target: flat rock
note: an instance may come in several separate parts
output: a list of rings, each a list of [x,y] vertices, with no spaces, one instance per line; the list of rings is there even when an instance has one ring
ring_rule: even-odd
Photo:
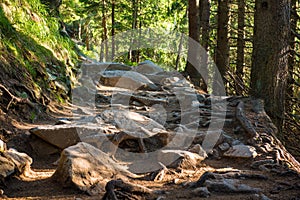
[[[133,67],[125,65],[120,63],[108,62],[102,63],[98,62],[100,63],[86,63],[82,65],[82,71],[83,75],[93,75],[97,74],[102,71],[109,70],[116,70],[131,71]]]
[[[87,122],[72,124],[53,125],[41,126],[31,129],[30,132],[50,144],[61,149],[63,149],[76,144],[77,143],[81,141],[84,141],[90,137],[95,136],[105,136],[106,130],[107,129],[103,128],[100,124],[91,123]]]
[[[52,145],[44,140],[32,134],[30,138],[29,143],[36,155],[41,156],[48,156],[54,154],[56,154],[60,152],[60,149],[53,145]]]
[[[116,87],[129,89],[133,90],[142,89],[155,90],[159,90],[158,86],[157,86],[145,76],[137,72],[131,71],[115,70],[113,71],[105,71],[99,74],[100,76],[100,83],[106,86]]]
[[[224,153],[224,156],[230,157],[243,158],[254,158],[258,155],[257,154],[255,147],[247,145],[241,144],[240,145],[236,145],[231,147],[229,150]]]
[[[146,61],[140,63],[134,68],[136,72],[143,74],[151,74],[159,72],[163,72],[164,70],[155,64],[151,61],[150,60],[146,60]]]
[[[165,129],[161,124],[147,117],[137,113],[129,111],[112,109],[113,110],[105,110],[105,111],[101,113],[101,118],[107,123],[113,124],[126,133],[133,136],[141,138],[147,138],[152,136],[156,134]]]
[[[180,79],[184,79],[184,78],[179,72],[175,71],[161,71],[163,72],[158,72],[150,74],[144,74],[145,76],[153,82],[158,85],[164,85],[165,83],[165,79],[167,79],[171,77],[177,77],[180,81]]]
[[[207,157],[207,155],[204,150],[201,152],[205,153],[201,155],[197,153],[189,152],[191,151],[179,150],[162,150],[162,153],[164,154],[161,154],[159,160],[161,160],[163,162],[171,163],[170,167],[176,168],[179,167],[185,169],[192,169],[196,167],[197,167],[197,165]],[[171,161],[176,161],[174,162],[172,163],[173,162]]]
[[[81,142],[76,145],[68,147],[62,151],[61,155],[57,169],[53,175],[52,178],[60,183],[65,187],[74,187],[79,189],[90,194],[98,194],[105,191],[105,184],[116,176],[125,177],[136,177],[138,176],[132,173],[127,170],[127,166],[121,165],[115,161],[110,158],[107,154],[98,149],[93,146],[83,142]]]

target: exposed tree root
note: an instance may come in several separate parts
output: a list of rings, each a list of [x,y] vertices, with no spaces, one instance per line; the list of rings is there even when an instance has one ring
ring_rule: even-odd
[[[242,101],[240,101],[237,106],[236,109],[236,117],[237,119],[245,130],[246,131],[250,138],[252,138],[258,135],[256,131],[249,120],[246,118],[244,108],[244,102]]]
[[[141,185],[138,185],[127,182],[125,182],[121,179],[117,179],[119,180],[112,180],[107,183],[105,188],[106,190],[106,192],[102,199],[105,200],[118,200],[118,198],[115,190],[119,189],[120,189],[131,194],[135,193],[146,194],[152,194],[153,192],[154,191],[150,189]],[[128,196],[119,190],[118,190],[118,194],[122,195],[123,196],[127,196],[128,199]]]
[[[32,107],[36,106],[33,104],[35,103],[33,103],[27,98],[23,98],[17,97],[10,92],[4,85],[0,84],[0,88],[6,92],[11,98],[11,99],[7,106],[6,105],[6,110],[10,110],[9,109],[11,105],[14,101],[18,103],[25,104],[27,104]]]

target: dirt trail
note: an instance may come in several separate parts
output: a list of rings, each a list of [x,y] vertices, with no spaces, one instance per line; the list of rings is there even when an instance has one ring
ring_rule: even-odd
[[[86,105],[80,107],[72,105],[50,107],[49,111],[41,114],[34,123],[24,122],[16,110],[10,110],[1,117],[3,137],[9,148],[13,148],[26,153],[33,158],[32,171],[25,176],[13,176],[4,181],[6,185],[2,188],[5,193],[0,198],[15,199],[62,199],[66,200],[95,199],[101,199],[105,193],[94,196],[90,196],[74,187],[65,187],[51,178],[56,168],[55,164],[59,157],[59,153],[45,156],[37,155],[30,143],[33,136],[28,130],[39,125],[55,125],[62,117],[66,120],[79,119],[97,121],[100,116],[102,125],[109,124],[108,132],[120,136],[121,130],[120,125],[127,117],[117,120],[113,117],[99,115],[113,107],[119,112],[124,108],[137,114],[132,117],[142,116],[157,120],[165,120],[164,133],[172,139],[174,131],[181,128],[185,131],[189,131],[190,122],[197,122],[197,132],[191,143],[185,150],[200,144],[204,146],[205,140],[214,139],[207,133],[221,132],[220,136],[215,142],[207,158],[201,162],[191,166],[188,162],[173,168],[168,166],[152,173],[145,173],[145,178],[133,179],[127,179],[128,182],[144,186],[157,192],[145,195],[138,193],[133,194],[123,189],[115,189],[116,196],[127,199],[211,199],[221,200],[255,199],[259,200],[276,199],[287,199],[293,200],[300,199],[300,175],[295,171],[300,169],[299,163],[287,152],[282,144],[275,138],[276,129],[257,100],[244,97],[216,97],[200,93],[194,90],[190,92],[192,88],[189,83],[183,81],[167,71],[156,76],[150,74],[149,78],[162,80],[166,76],[170,78],[166,80],[160,90],[156,87],[148,88],[146,78],[142,77],[144,90],[137,90],[133,92],[123,88],[109,87],[111,79],[115,82],[117,78],[111,74],[103,79],[108,86],[98,86],[96,94],[88,88],[84,88],[84,95],[78,97]],[[141,140],[132,137],[113,137],[119,139],[117,143],[118,147],[134,152],[152,151],[160,147],[161,143],[165,142],[159,135]],[[210,123],[223,121],[225,125],[218,129],[212,129],[208,131]],[[92,103],[96,106],[91,109],[89,95],[93,96]],[[207,198],[201,192],[208,189],[210,193]],[[191,114],[195,110],[194,105],[200,112],[196,115]],[[150,130],[143,128],[143,132],[152,134]],[[128,76],[125,81],[138,81],[132,79]],[[222,109],[223,102],[227,105],[226,110]],[[182,124],[185,118],[188,123]],[[135,129],[127,132],[135,133]],[[213,103],[215,107],[212,115]],[[117,113],[119,117],[124,115]],[[114,124],[119,123],[119,127]]]

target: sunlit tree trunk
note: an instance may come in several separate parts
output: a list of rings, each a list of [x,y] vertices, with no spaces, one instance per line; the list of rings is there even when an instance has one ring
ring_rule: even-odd
[[[88,20],[85,25],[85,42],[86,50],[90,50],[90,31],[89,27],[90,25]]]
[[[284,120],[285,106],[286,86],[288,70],[289,45],[290,39],[290,0],[279,0],[275,1],[271,0],[256,0],[256,8],[254,24],[255,25],[254,30],[253,53],[252,58],[251,81],[251,93],[254,97],[263,99],[265,102],[265,108],[268,113],[279,130],[279,133],[282,133],[282,127]]]
[[[182,51],[182,50],[184,39],[185,34],[183,33],[181,33],[180,39],[179,41],[177,54],[175,64],[175,70],[179,70],[180,59]],[[187,15],[188,11],[188,7],[187,7],[185,12],[185,16]]]
[[[245,41],[244,37],[245,19],[245,0],[238,0],[238,29],[237,48],[237,52],[236,69],[236,73],[235,90],[237,95],[242,95],[243,93],[244,84],[243,80],[244,72],[243,73],[244,65],[244,53]]]

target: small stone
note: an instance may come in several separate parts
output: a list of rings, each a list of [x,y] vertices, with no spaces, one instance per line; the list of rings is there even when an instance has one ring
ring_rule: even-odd
[[[213,157],[217,159],[221,159],[221,154],[218,149],[213,149],[212,154]]]
[[[263,194],[261,194],[261,200],[272,200],[270,198]]]
[[[210,192],[208,191],[207,187],[199,187],[197,188],[192,191],[195,196],[200,197],[206,197],[206,198],[210,196]]]
[[[7,150],[7,147],[5,142],[3,142],[0,138],[0,152],[3,152]]]
[[[232,141],[231,145],[233,146],[242,144],[242,142],[238,140],[233,140],[235,141]]]
[[[197,144],[195,145],[191,148],[189,150],[190,152],[195,153],[203,157],[207,157],[207,155],[206,151],[202,148],[200,144]]]
[[[225,142],[226,143],[223,143],[218,146],[221,151],[227,151],[230,147],[230,145],[229,144]]]
[[[257,154],[255,147],[247,145],[245,145],[241,144],[243,145],[238,145],[232,146],[229,150],[224,153],[224,156],[230,157],[243,158],[254,158],[258,155]]]
[[[174,178],[174,184],[179,184],[180,179],[176,178],[175,180]]]

